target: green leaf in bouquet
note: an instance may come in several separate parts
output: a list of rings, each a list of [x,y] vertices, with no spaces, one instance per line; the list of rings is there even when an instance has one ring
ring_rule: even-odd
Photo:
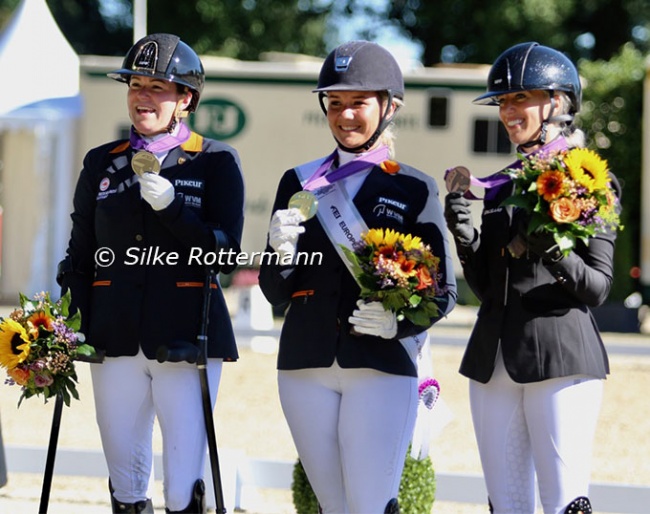
[[[423,310],[419,309],[413,310],[405,310],[404,314],[409,321],[416,325],[421,326],[428,326],[430,323],[430,317]]]

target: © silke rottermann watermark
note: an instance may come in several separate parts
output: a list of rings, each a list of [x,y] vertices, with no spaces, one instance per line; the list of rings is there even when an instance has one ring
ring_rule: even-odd
[[[276,252],[236,252],[232,249],[213,252],[207,252],[200,248],[194,247],[190,249],[190,253],[183,257],[177,252],[165,251],[156,246],[150,247],[130,247],[125,251],[123,256],[119,256],[109,247],[102,247],[96,250],[94,257],[96,265],[104,268],[112,266],[119,257],[121,258],[121,264],[128,266],[147,266],[151,265],[174,266],[179,264],[186,265],[209,266],[258,266],[262,264],[289,265],[321,265],[323,256],[321,252],[299,252],[281,255]]]

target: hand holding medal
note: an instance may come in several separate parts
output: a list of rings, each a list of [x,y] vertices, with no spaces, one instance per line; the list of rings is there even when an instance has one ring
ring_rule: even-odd
[[[145,150],[141,150],[134,155],[131,162],[132,169],[140,177],[147,173],[153,173],[158,174],[160,171],[160,163],[154,154]]]
[[[304,217],[304,222],[310,219],[317,213],[318,207],[318,200],[313,193],[304,190],[296,193],[291,197],[288,204],[288,208],[297,208]]]

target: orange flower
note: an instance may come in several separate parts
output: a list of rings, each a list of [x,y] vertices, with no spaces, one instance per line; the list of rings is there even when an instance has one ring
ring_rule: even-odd
[[[37,339],[39,334],[39,330],[41,327],[45,330],[49,332],[53,332],[53,322],[52,318],[42,311],[37,311],[31,314],[27,320],[27,325],[29,328],[29,333],[33,340]]]
[[[420,290],[425,289],[429,287],[433,284],[433,280],[430,274],[428,269],[424,266],[420,266],[416,271],[416,275],[418,279],[418,285],[416,286],[416,290]]]
[[[402,273],[408,275],[412,275],[413,268],[415,267],[415,261],[408,259],[404,256],[403,252],[399,252],[396,260]]]
[[[552,202],[550,206],[550,214],[554,221],[558,223],[570,223],[576,220],[580,215],[580,210],[576,204],[569,198],[564,197]]]
[[[12,368],[14,369],[7,370],[7,374],[14,380],[16,384],[23,386],[28,382],[30,375],[30,371],[19,368]]]
[[[557,170],[550,170],[542,173],[537,180],[537,191],[539,195],[543,197],[546,201],[551,202],[560,196],[564,189],[564,174]]]
[[[383,171],[388,174],[395,174],[400,170],[400,166],[399,165],[396,161],[390,160],[386,160],[381,163],[380,166]]]

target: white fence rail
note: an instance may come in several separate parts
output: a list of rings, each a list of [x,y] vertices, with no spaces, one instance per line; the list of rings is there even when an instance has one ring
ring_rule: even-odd
[[[219,459],[224,496],[228,512],[246,508],[247,494],[254,494],[255,489],[290,489],[294,463],[289,461],[277,461],[248,458],[241,450],[219,449]],[[601,513],[642,514],[650,512],[650,486],[593,483],[589,496]],[[443,501],[477,504],[485,504],[487,496],[482,476],[478,475],[437,473],[436,499]],[[57,451],[54,473],[58,475],[100,477],[107,477],[108,473],[102,452],[98,450],[80,450],[61,448]],[[46,448],[21,446],[6,446],[5,451],[8,472],[31,473],[42,473],[46,459]],[[162,463],[160,453],[154,456],[154,480],[162,480]],[[209,507],[214,508],[214,498],[212,488],[207,486],[207,502]],[[209,462],[206,458],[206,485],[211,483]]]

